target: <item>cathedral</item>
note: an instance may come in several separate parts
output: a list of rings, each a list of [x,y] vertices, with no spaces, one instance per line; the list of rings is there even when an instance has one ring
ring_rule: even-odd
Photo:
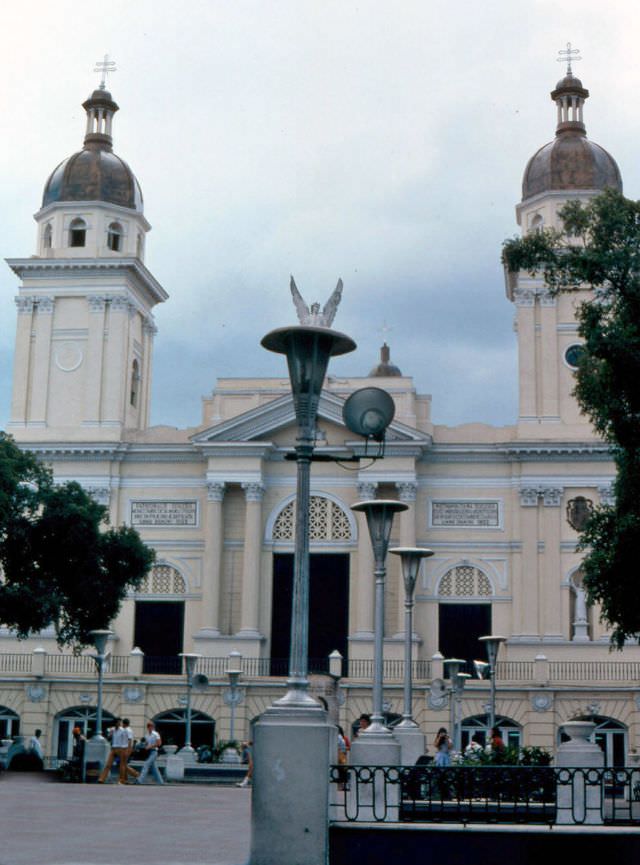
[[[128,716],[137,732],[152,718],[167,741],[184,741],[185,683],[180,652],[198,653],[192,743],[251,737],[250,725],[283,691],[289,652],[295,511],[295,464],[288,460],[297,435],[289,378],[263,378],[223,378],[202,402],[201,424],[191,429],[149,425],[156,304],[173,301],[144,263],[148,231],[139,180],[113,149],[113,125],[118,106],[103,84],[85,101],[86,130],[82,149],[56,166],[44,185],[33,256],[7,259],[18,283],[13,397],[8,432],[52,467],[58,480],[76,480],[109,510],[112,524],[132,524],[156,553],[156,563],[143,586],[129,596],[112,628],[104,693],[104,717]],[[490,682],[475,675],[473,661],[485,659],[480,636],[503,634],[496,672],[497,721],[506,742],[555,748],[561,723],[577,717],[593,720],[609,766],[623,764],[640,744],[640,649],[633,645],[613,654],[598,611],[585,602],[575,517],[583,507],[610,499],[614,465],[571,395],[580,343],[574,313],[577,295],[552,296],[538,276],[507,272],[505,302],[513,303],[519,363],[519,405],[514,425],[500,428],[471,422],[454,428],[437,424],[437,408],[392,361],[388,345],[367,377],[326,378],[320,402],[315,448],[319,454],[363,455],[365,444],[344,426],[341,407],[355,389],[380,386],[393,397],[396,415],[388,430],[384,458],[350,472],[331,460],[313,464],[310,512],[311,573],[309,654],[313,694],[324,697],[335,720],[346,729],[371,706],[374,611],[373,556],[364,518],[350,509],[359,499],[393,498],[410,506],[395,519],[391,545],[429,547],[435,554],[423,562],[415,595],[413,713],[429,742],[450,716],[450,695],[433,685],[447,678],[443,658],[465,658],[469,674],[460,708],[463,740],[486,731]],[[96,714],[96,674],[91,657],[59,651],[52,633],[43,632],[22,643],[0,628],[0,740],[41,727],[44,752],[55,760],[68,757],[73,726],[90,729]],[[557,118],[555,138],[534,153],[525,168],[517,221],[523,233],[558,224],[557,212],[567,200],[587,200],[606,188],[623,189],[619,168],[609,153],[586,137],[583,112],[588,91],[570,71],[550,93]],[[404,633],[404,589],[397,559],[390,555],[386,585],[384,701],[389,720],[401,713]],[[228,670],[243,670],[235,688]]]

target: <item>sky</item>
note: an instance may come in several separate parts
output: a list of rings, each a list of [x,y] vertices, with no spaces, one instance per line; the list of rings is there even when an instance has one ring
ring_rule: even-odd
[[[28,256],[35,252],[35,214],[47,176],[60,161],[81,148],[85,129],[82,103],[99,82],[93,66],[107,52],[118,66],[108,85],[120,109],[114,121],[114,151],[132,167],[142,186],[149,223],[145,263],[171,296],[156,312],[152,423],[184,427],[200,423],[201,397],[210,394],[218,377],[286,376],[285,360],[260,348],[260,338],[272,328],[297,323],[287,284],[292,273],[305,300],[325,302],[341,276],[345,292],[334,325],[357,341],[356,352],[330,362],[333,375],[365,375],[377,362],[383,339],[390,343],[392,359],[423,393],[433,394],[433,421],[450,425],[476,421],[500,425],[513,423],[517,415],[517,363],[512,304],[506,300],[500,258],[501,243],[518,231],[514,208],[520,197],[522,174],[530,156],[555,135],[556,110],[548,94],[565,72],[557,53],[570,41],[584,58],[573,67],[591,94],[584,110],[588,136],[611,152],[620,167],[627,196],[640,199],[638,83],[638,6],[623,0],[584,0],[578,5],[550,0],[398,0],[393,4],[379,0],[111,0],[102,4],[62,0],[25,0],[0,4],[0,103],[4,120],[0,144],[0,258]],[[17,279],[0,261],[0,429],[9,416]]]

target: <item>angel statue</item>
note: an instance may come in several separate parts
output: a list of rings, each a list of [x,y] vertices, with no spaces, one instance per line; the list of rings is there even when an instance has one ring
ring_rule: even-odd
[[[291,275],[290,288],[299,320],[301,325],[325,327],[330,328],[333,322],[339,304],[341,299],[343,284],[341,279],[338,280],[336,287],[321,312],[320,309],[320,303],[316,302],[309,307],[305,302],[296,285],[293,277]]]

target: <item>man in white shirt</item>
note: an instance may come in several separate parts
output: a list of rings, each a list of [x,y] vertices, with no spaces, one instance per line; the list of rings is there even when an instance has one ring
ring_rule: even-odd
[[[138,778],[135,783],[140,784],[144,783],[148,773],[151,772],[154,778],[158,784],[164,784],[162,777],[156,764],[158,754],[158,750],[162,743],[160,735],[156,730],[153,721],[147,722],[147,734],[145,740],[145,750],[148,755]]]
[[[111,743],[111,749],[104,767],[98,779],[98,783],[104,783],[108,777],[114,760],[117,756],[119,759],[119,784],[126,784],[127,766],[127,761],[129,746],[129,737],[127,731],[122,725],[122,718],[115,718],[115,725],[112,730]]]
[[[138,771],[133,768],[128,762],[134,749],[135,738],[128,718],[123,718],[123,727],[127,733],[128,739],[128,747],[126,773],[136,779],[139,777]]]

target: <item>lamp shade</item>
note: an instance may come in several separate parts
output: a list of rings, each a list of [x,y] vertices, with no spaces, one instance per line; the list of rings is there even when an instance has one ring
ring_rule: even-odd
[[[342,333],[323,327],[299,326],[297,327],[279,328],[268,333],[261,341],[261,345],[268,350],[286,355],[287,359],[297,421],[299,425],[312,431],[315,427],[315,422],[321,390],[330,357],[347,353],[356,349],[356,343],[349,337]]]
[[[407,597],[412,597],[414,591],[421,560],[434,555],[433,551],[427,548],[409,547],[397,547],[389,550],[389,553],[400,556],[405,590]]]
[[[504,636],[491,635],[487,636],[479,637],[479,641],[485,644],[489,663],[492,668],[495,667],[500,643],[507,641]]]
[[[368,387],[355,391],[346,401],[343,407],[343,418],[346,425],[351,432],[366,438],[370,437],[379,441],[383,439],[387,428],[393,419],[395,412],[395,404],[390,394],[380,388]]]
[[[466,662],[465,660],[454,658],[445,659],[443,663],[447,666],[448,677],[449,677],[453,683],[460,671],[461,667],[465,666]]]
[[[113,631],[106,629],[99,629],[88,632],[91,638],[97,651],[98,655],[104,655],[106,647],[109,637],[113,635]]]
[[[393,521],[395,513],[407,510],[409,505],[396,500],[389,500],[378,499],[359,502],[351,506],[352,510],[365,513],[375,558],[378,562],[383,561],[386,557]]]

